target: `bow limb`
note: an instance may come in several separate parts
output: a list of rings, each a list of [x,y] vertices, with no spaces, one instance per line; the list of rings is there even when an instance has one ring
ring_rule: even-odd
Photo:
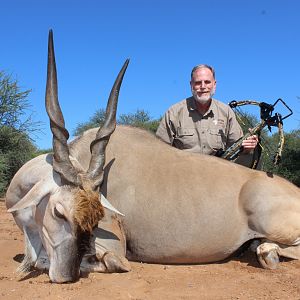
[[[257,100],[242,100],[238,101],[234,100],[230,102],[229,105],[231,108],[235,108],[239,106],[249,105],[253,105],[260,106],[261,102],[255,101]]]
[[[281,121],[280,123],[279,121],[278,126],[279,140],[276,153],[275,154],[273,161],[274,165],[278,165],[280,163],[282,155],[282,152],[285,140],[284,135],[283,129],[283,125]]]

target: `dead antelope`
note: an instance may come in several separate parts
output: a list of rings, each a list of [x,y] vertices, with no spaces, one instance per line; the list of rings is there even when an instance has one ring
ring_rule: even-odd
[[[21,267],[26,270],[30,266],[49,269],[50,279],[55,282],[75,281],[79,275],[79,270],[91,272],[117,272],[130,270],[128,260],[167,264],[203,263],[224,260],[248,240],[261,239],[262,243],[257,248],[258,260],[264,268],[275,268],[281,256],[300,259],[300,197],[299,188],[279,177],[246,168],[216,157],[184,152],[166,145],[151,134],[140,129],[120,126],[115,129],[116,109],[119,88],[128,62],[123,67],[112,90],[108,103],[106,123],[102,128],[89,130],[68,145],[68,135],[58,103],[54,54],[50,32],[46,105],[52,129],[54,154],[42,155],[25,164],[14,177],[8,190],[6,204],[25,236],[25,260]],[[102,194],[126,216],[120,217],[116,211],[112,212],[103,207],[99,200],[99,187]]]

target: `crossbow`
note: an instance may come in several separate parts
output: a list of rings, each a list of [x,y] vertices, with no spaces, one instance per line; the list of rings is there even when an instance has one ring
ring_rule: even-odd
[[[284,144],[283,124],[283,120],[292,115],[293,113],[289,106],[281,99],[277,99],[274,104],[269,104],[264,102],[260,102],[252,100],[232,101],[228,104],[231,108],[235,108],[239,106],[250,105],[255,105],[260,107],[260,122],[257,124],[247,133],[226,150],[219,150],[215,155],[228,160],[234,160],[243,150],[242,142],[252,135],[256,135],[259,137],[263,128],[267,127],[271,133],[271,127],[277,127],[279,134],[279,142],[277,148],[276,154],[274,155],[273,162],[276,165],[280,163],[283,146]],[[278,113],[273,114],[274,108],[280,101],[289,111],[289,113],[283,117]],[[256,159],[253,159],[251,166],[252,169],[256,169],[257,165],[259,161],[261,152],[261,147],[259,143],[260,150],[258,155]]]

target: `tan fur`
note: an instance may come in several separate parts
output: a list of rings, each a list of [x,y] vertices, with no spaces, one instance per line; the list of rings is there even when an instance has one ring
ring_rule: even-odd
[[[113,134],[106,150],[106,162],[102,192],[112,204],[126,216],[121,218],[122,231],[126,234],[126,238],[120,239],[119,226],[112,226],[114,220],[109,212],[98,224],[99,227],[93,231],[91,250],[95,253],[104,255],[108,251],[123,254],[118,249],[126,249],[127,258],[137,261],[155,263],[174,264],[202,263],[219,261],[228,257],[245,242],[252,239],[265,238],[278,246],[266,253],[263,247],[260,254],[266,262],[263,267],[273,267],[275,259],[272,253],[276,251],[280,255],[300,259],[300,189],[282,178],[246,168],[215,157],[182,151],[169,146],[148,133],[139,129],[119,126]],[[16,174],[7,193],[6,204],[8,208],[15,206],[23,209],[33,202],[18,203],[23,201],[22,196],[39,183],[40,188],[33,191],[43,200],[50,193],[49,203],[59,201],[62,195],[66,195],[66,207],[72,210],[76,207],[76,223],[89,231],[102,216],[97,194],[89,186],[88,178],[84,178],[84,190],[77,192],[82,195],[85,204],[81,204],[68,193],[64,193],[57,174],[53,172],[49,155],[44,155],[29,162]],[[82,170],[88,170],[90,159],[90,144],[95,138],[98,128],[86,132],[70,146],[70,156],[80,164]],[[51,228],[51,221],[56,223],[56,218],[51,218],[52,211],[49,206],[48,218],[35,219],[32,215],[33,210],[25,210],[14,214],[17,223],[25,227],[29,220],[37,220],[36,226],[46,225]],[[96,266],[85,261],[84,266],[85,270],[105,272],[108,268],[102,264]],[[41,240],[34,231],[24,231],[35,239],[35,244]],[[43,207],[34,199],[37,210]],[[64,273],[69,266],[62,265]],[[56,268],[60,271],[58,262]],[[125,269],[121,266],[119,270]]]
[[[219,158],[178,150],[162,142],[147,132],[136,128],[119,126],[111,137],[106,152],[106,174],[102,188],[108,200],[126,216],[122,219],[128,245],[127,258],[139,261],[161,263],[199,263],[221,260],[227,257],[246,241],[253,238],[266,237],[274,242],[285,242],[286,245],[293,244],[300,235],[300,198],[299,188],[276,176],[270,177],[266,173],[252,170]],[[98,129],[91,129],[83,134],[82,138],[75,141],[70,148],[70,154],[78,160],[84,170],[89,168],[89,146],[95,137]]]
[[[99,193],[94,191],[90,189],[82,190],[84,189],[78,189],[75,196],[75,201],[76,205],[74,211],[74,218],[75,222],[83,231],[87,231],[91,233],[93,229],[104,216],[104,209],[99,200]]]

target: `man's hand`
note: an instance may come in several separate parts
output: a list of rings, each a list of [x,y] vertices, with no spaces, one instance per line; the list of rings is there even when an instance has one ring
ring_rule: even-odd
[[[258,141],[258,137],[255,135],[253,135],[247,138],[247,139],[243,141],[242,145],[243,149],[243,153],[249,153],[254,150],[254,149],[257,145]]]

